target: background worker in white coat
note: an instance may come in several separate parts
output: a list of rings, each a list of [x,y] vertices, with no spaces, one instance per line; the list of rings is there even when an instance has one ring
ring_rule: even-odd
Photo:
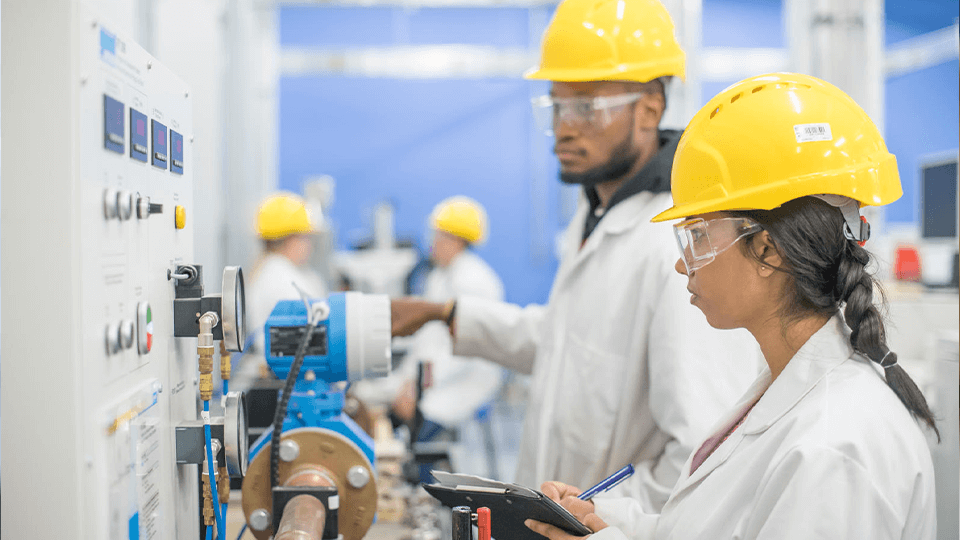
[[[262,243],[262,252],[250,275],[246,299],[247,309],[248,335],[254,337],[255,349],[245,356],[240,371],[235,377],[241,385],[243,380],[266,374],[263,348],[264,344],[263,327],[278,301],[301,298],[298,287],[311,298],[326,298],[328,290],[320,275],[308,266],[313,244],[308,236],[315,232],[314,224],[302,198],[292,193],[280,192],[265,198],[259,206],[256,219],[257,233]]]
[[[676,243],[669,230],[651,225],[648,220],[670,206],[670,166],[680,133],[658,129],[665,105],[663,78],[684,75],[684,54],[675,40],[673,23],[664,7],[655,0],[566,0],[560,4],[544,36],[540,64],[527,77],[552,81],[550,95],[537,100],[534,107],[546,113],[547,127],[554,132],[562,182],[582,185],[584,194],[566,231],[560,264],[547,305],[524,307],[468,297],[458,298],[451,322],[457,354],[482,356],[532,377],[515,481],[532,487],[556,478],[585,489],[631,462],[638,472],[615,489],[640,499],[651,510],[659,510],[679,476],[681,465],[722,411],[733,404],[756,373],[720,368],[733,362],[759,367],[755,341],[744,333],[738,336],[714,331],[688,301],[683,281],[673,270]],[[445,320],[444,305],[408,298],[393,302],[394,332],[399,335],[410,333],[428,320]]]
[[[917,422],[937,431],[925,399],[885,343],[884,323],[875,301],[873,276],[866,270],[872,259],[862,245],[869,237],[869,225],[860,220],[860,205],[888,205],[902,195],[895,156],[889,153],[879,131],[862,109],[838,88],[809,76],[784,73],[746,79],[715,97],[693,118],[680,142],[672,172],[675,207],[657,216],[654,221],[688,218],[673,226],[682,249],[676,272],[686,275],[693,302],[715,328],[746,328],[757,338],[768,366],[685,464],[682,476],[660,515],[647,514],[636,500],[595,498],[595,505],[574,498],[581,491],[561,484],[545,483],[543,491],[573,511],[594,531],[593,540],[812,539],[933,540],[937,534],[933,468],[929,448]],[[570,535],[543,523],[530,522],[531,528],[553,540],[570,540]]]
[[[418,362],[431,362],[432,385],[423,392],[419,407],[425,421],[418,439],[426,441],[442,429],[453,429],[472,419],[480,408],[493,400],[502,384],[503,369],[484,359],[452,355],[451,337],[445,324],[438,320],[425,325],[415,335],[399,373],[404,384],[394,403],[394,411],[403,421],[413,421],[415,414],[415,380]],[[434,302],[447,303],[460,296],[469,296],[494,301],[503,301],[504,285],[493,269],[473,251],[472,247],[485,241],[488,234],[487,216],[482,206],[473,199],[460,196],[445,200],[438,204],[431,216],[432,241],[430,257],[434,267],[427,276],[423,298]]]

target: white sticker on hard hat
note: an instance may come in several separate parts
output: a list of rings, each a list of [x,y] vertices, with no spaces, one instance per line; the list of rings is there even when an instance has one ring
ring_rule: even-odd
[[[795,125],[794,128],[797,143],[817,141],[829,141],[833,139],[829,123],[814,123],[812,124],[803,124]]]

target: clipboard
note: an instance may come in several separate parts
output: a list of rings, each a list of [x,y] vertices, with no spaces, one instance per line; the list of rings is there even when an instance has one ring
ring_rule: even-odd
[[[556,526],[575,536],[586,536],[594,533],[567,510],[540,492],[520,485],[500,482],[476,476],[433,471],[432,473],[439,483],[423,485],[424,489],[447,507],[468,506],[475,512],[480,507],[490,508],[492,527],[492,537],[497,540],[545,540],[543,536],[531,530],[524,525],[525,519],[533,519]]]

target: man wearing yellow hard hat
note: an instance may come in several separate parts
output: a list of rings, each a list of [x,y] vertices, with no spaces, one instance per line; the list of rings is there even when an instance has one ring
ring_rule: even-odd
[[[253,268],[247,301],[247,310],[250,335],[256,336],[256,343],[262,345],[262,332],[263,326],[278,301],[301,298],[297,286],[311,297],[326,297],[328,290],[319,274],[307,266],[312,250],[311,236],[316,229],[313,219],[309,214],[305,202],[300,196],[284,191],[265,198],[259,206],[256,219],[257,233],[262,243],[262,254]]]
[[[754,342],[747,334],[723,335],[709,328],[702,314],[689,305],[683,282],[672,270],[676,255],[671,231],[649,225],[649,219],[670,206],[670,165],[681,133],[658,129],[666,104],[664,82],[671,77],[683,77],[685,57],[675,38],[673,22],[663,5],[655,0],[566,0],[559,5],[543,39],[540,64],[526,76],[552,81],[550,94],[534,101],[535,112],[554,136],[561,181],[582,186],[583,196],[565,235],[558,272],[547,305],[523,307],[465,297],[458,298],[455,307],[412,300],[394,301],[394,329],[397,334],[409,333],[427,320],[448,320],[455,337],[455,353],[484,357],[533,376],[515,480],[530,487],[554,479],[586,489],[630,463],[638,472],[617,487],[618,492],[639,498],[650,511],[659,511],[680,473],[681,465],[724,408],[733,404],[754,375],[720,367],[737,357],[746,362],[758,357]]]

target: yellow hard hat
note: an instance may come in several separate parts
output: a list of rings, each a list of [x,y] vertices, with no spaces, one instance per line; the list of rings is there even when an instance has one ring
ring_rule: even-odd
[[[432,225],[434,229],[446,232],[463,239],[472,244],[484,242],[487,234],[487,218],[484,208],[476,201],[470,198],[462,196],[456,196],[444,200],[435,207],[431,217]]]
[[[306,207],[304,200],[300,197],[291,193],[278,193],[267,198],[260,204],[257,215],[257,232],[262,239],[269,240],[280,239],[291,235],[314,232],[315,230]]]
[[[685,55],[675,38],[673,22],[665,7],[658,0],[564,0],[557,8],[554,16],[545,33],[542,44],[540,64],[526,73],[525,78],[572,82],[579,81],[631,81],[646,82],[665,76],[684,77]]]
[[[774,73],[750,78],[735,84],[714,97],[692,119],[683,134],[675,154],[672,171],[672,191],[674,206],[654,218],[655,222],[718,211],[754,209],[770,210],[790,200],[812,195],[840,195],[857,201],[862,205],[885,205],[897,200],[902,194],[895,155],[890,154],[878,129],[861,107],[840,89],[815,77],[791,73]]]

